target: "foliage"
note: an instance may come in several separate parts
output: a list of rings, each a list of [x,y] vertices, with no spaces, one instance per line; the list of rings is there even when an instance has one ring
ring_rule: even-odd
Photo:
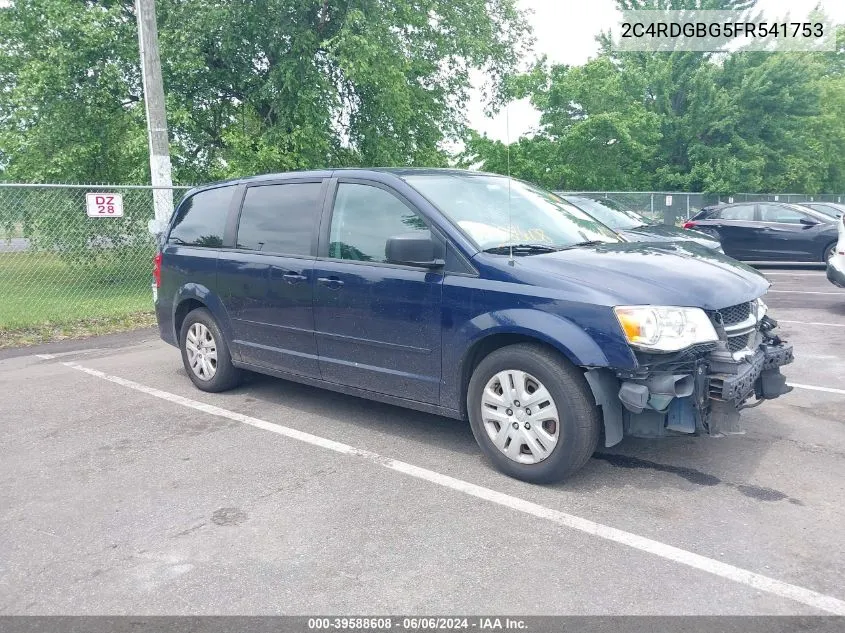
[[[0,10],[0,86],[0,155],[0,179],[34,182],[116,182],[141,180],[148,171],[143,107],[138,104],[137,36],[127,7],[116,2],[83,3],[66,0],[15,0],[11,7]]]
[[[794,191],[808,193],[843,190],[845,183],[845,32],[840,27],[837,53],[783,53],[737,52],[719,55],[690,52],[656,53],[614,53],[604,35],[600,55],[579,67],[552,65],[541,59],[530,72],[509,82],[511,98],[528,96],[541,113],[541,131],[529,139],[521,139],[510,147],[511,173],[553,188],[576,190],[681,190],[715,192]],[[461,161],[504,173],[506,147],[489,139],[470,135]],[[729,0],[654,2],[647,0],[619,0],[623,9],[670,5],[674,8],[753,8],[752,0]]]
[[[254,173],[329,166],[445,164],[443,144],[462,135],[471,68],[482,70],[494,87],[522,56],[529,39],[527,23],[513,0],[158,0],[157,5],[160,45],[176,180],[190,183]],[[0,80],[8,89],[0,91],[0,179],[23,181],[140,182],[149,178],[133,0],[18,0],[0,12]]]
[[[445,165],[451,160],[444,148],[463,140],[461,163],[511,173],[556,189],[682,189],[713,192],[787,190],[807,192],[841,191],[845,185],[845,29],[840,28],[836,53],[616,53],[603,33],[599,55],[582,66],[553,65],[541,58],[527,74],[514,75],[516,61],[524,58],[531,37],[516,0],[157,0],[159,32],[176,181],[191,183],[255,173],[330,166]],[[0,12],[0,156],[0,181],[143,182],[149,177],[133,0],[17,0]],[[540,132],[507,146],[467,130],[464,114],[473,68],[489,78],[485,91],[493,108],[503,100],[528,96],[541,113]],[[619,8],[754,9],[755,0],[618,0]],[[0,221],[9,224],[9,213],[0,206]],[[76,244],[98,237],[81,233]]]

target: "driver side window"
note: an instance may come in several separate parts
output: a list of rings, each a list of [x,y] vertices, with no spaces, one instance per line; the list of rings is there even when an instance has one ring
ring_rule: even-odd
[[[387,191],[373,186],[354,183],[339,183],[333,209],[330,232],[328,257],[347,260],[374,262],[386,262],[385,250],[387,241],[390,237],[417,231],[429,231],[422,218],[397,197]]]

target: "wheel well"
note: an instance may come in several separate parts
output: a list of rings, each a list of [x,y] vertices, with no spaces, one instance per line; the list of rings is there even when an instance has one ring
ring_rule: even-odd
[[[824,264],[827,261],[825,257],[828,251],[831,247],[835,249],[838,243],[838,239],[834,240],[825,246],[822,252],[822,260]]]
[[[207,307],[203,303],[195,299],[188,299],[181,302],[177,307],[174,317],[174,325],[176,340],[179,341],[179,337],[184,320],[189,313],[197,308]]]
[[[518,334],[494,334],[477,341],[467,353],[462,367],[461,382],[461,400],[460,405],[462,414],[466,417],[466,399],[469,382],[475,369],[482,360],[491,353],[505,346],[522,343],[531,343],[541,345],[560,353],[558,349],[543,340],[526,335]]]

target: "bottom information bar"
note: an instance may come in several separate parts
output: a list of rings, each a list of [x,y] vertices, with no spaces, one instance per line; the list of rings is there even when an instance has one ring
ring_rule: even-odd
[[[525,633],[652,633],[664,631],[674,633],[785,633],[789,632],[840,633],[845,630],[845,617],[833,616],[528,616],[394,616],[373,615],[369,616],[0,616],[0,633],[273,633],[329,631],[517,631]]]

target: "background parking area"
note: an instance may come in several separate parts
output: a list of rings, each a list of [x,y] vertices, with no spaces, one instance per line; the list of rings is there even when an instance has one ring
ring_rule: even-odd
[[[486,464],[465,424],[256,375],[233,393],[214,395],[196,391],[183,371],[178,352],[149,332],[31,350],[5,351],[0,363],[0,614],[272,614],[384,613],[635,614],[788,614],[845,613],[845,544],[845,293],[828,284],[820,270],[766,269],[774,285],[767,300],[783,336],[795,344],[797,361],[784,369],[795,390],[783,398],[743,412],[746,434],[722,438],[672,438],[661,442],[631,439],[598,453],[574,478],[557,486],[533,486],[504,477]]]

